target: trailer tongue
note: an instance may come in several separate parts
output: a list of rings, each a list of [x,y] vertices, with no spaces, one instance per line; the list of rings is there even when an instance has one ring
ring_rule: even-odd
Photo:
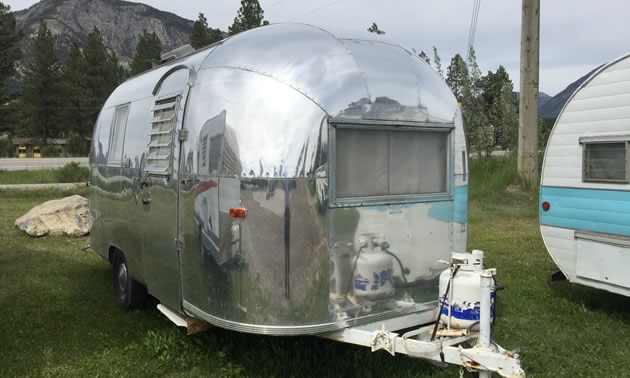
[[[394,325],[387,321],[349,328],[321,335],[323,337],[342,342],[370,347],[372,351],[384,350],[392,355],[405,354],[411,357],[427,359],[441,363],[458,365],[471,372],[479,372],[481,377],[488,376],[493,372],[505,377],[526,377],[520,365],[519,350],[508,351],[492,341],[494,301],[496,287],[494,279],[495,269],[481,269],[481,264],[477,264],[483,257],[483,252],[474,250],[472,254],[454,253],[449,269],[445,270],[449,283],[444,296],[439,299],[441,303],[452,303],[451,307],[440,306],[440,315],[448,311],[448,316],[441,316],[433,322],[402,334],[387,330]],[[454,293],[463,298],[461,291],[466,291],[472,296],[469,301],[462,300],[473,308],[466,328],[455,328],[451,326],[454,313],[451,309],[456,307]],[[453,273],[461,269],[468,269],[471,273],[466,280],[456,281],[457,276]],[[479,284],[476,293],[470,288],[470,281],[476,279]],[[433,316],[437,317],[434,311]]]
[[[369,347],[373,352],[384,350],[392,355],[401,354],[433,361],[445,366],[449,364],[460,365],[460,376],[465,369],[470,372],[478,372],[481,377],[489,377],[491,373],[496,373],[503,377],[526,377],[520,363],[519,348],[509,351],[492,341],[494,324],[495,294],[498,286],[495,282],[496,269],[483,269],[483,252],[475,249],[472,253],[453,253],[449,267],[441,275],[448,282],[444,294],[440,298],[440,306],[427,311],[367,324],[352,326],[335,331],[316,335],[335,341]],[[207,323],[194,318],[183,316],[160,304],[157,308],[178,326],[187,328],[187,333],[192,334],[208,330]],[[402,333],[396,332],[405,321],[408,316],[412,322],[423,322],[422,326]],[[454,311],[467,305],[471,311]],[[460,270],[468,273],[457,278],[457,274]],[[476,291],[472,286],[477,283]],[[463,328],[455,327],[464,324]]]

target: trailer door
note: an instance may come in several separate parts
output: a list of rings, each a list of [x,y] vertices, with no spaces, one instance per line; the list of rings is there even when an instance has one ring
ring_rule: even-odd
[[[181,309],[180,268],[178,238],[179,165],[183,119],[188,92],[189,69],[185,66],[177,66],[167,72],[158,83],[153,91],[154,97],[151,112],[148,142],[142,165],[139,183],[140,195],[145,222],[138,226],[143,228],[143,259],[148,291],[163,303],[176,310]]]

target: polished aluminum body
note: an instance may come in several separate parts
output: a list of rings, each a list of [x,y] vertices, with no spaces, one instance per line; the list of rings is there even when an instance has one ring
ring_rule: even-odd
[[[452,251],[466,251],[467,193],[466,149],[460,109],[444,81],[413,53],[374,34],[334,32],[303,24],[274,24],[242,33],[206,49],[126,81],[108,99],[97,122],[90,159],[92,183],[89,202],[95,220],[91,247],[108,260],[114,247],[127,255],[130,276],[146,285],[150,293],[173,309],[223,327],[246,332],[276,334],[311,334],[432,310],[438,297],[438,276],[444,267],[437,260],[448,260]],[[384,298],[355,295],[365,281],[356,275],[356,263],[364,249],[364,239],[374,240],[372,253],[391,254],[394,264],[368,283],[395,286]],[[230,217],[230,209],[247,208],[245,218]],[[127,114],[126,128],[120,119]]]

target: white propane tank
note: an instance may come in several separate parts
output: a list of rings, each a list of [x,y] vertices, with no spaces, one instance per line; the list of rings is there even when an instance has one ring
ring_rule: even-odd
[[[450,310],[450,328],[461,329],[467,328],[480,320],[481,278],[481,273],[483,269],[483,252],[478,250],[473,250],[471,254],[465,253],[453,253],[453,259],[463,261],[460,266],[451,283],[448,292],[446,292],[451,273],[451,269],[447,269],[440,274],[439,283],[440,306],[444,303],[439,321],[448,326],[449,322],[449,308]],[[494,310],[494,291],[491,295],[491,319],[493,318]],[[478,324],[471,328],[475,330],[479,328]]]
[[[353,294],[357,297],[367,299],[374,299],[385,298],[394,295],[395,290],[393,282],[393,258],[374,243],[381,243],[385,240],[383,235],[377,236],[371,233],[360,235],[358,242],[359,254],[356,260],[353,278]]]

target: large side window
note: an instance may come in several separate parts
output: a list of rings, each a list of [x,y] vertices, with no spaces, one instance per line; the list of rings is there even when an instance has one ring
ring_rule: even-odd
[[[148,146],[149,149],[147,159],[147,165],[146,170],[148,173],[164,175],[168,175],[173,152],[174,135],[177,121],[176,118],[179,99],[179,95],[171,97],[158,100],[151,110],[153,114],[151,122],[150,139]]]
[[[449,130],[441,131],[411,130],[375,130],[348,128],[338,128],[336,132],[335,171],[335,194],[337,198],[370,197],[436,194],[448,193],[448,150]]]
[[[127,104],[116,107],[112,127],[110,131],[108,157],[108,164],[120,164],[122,160],[124,138],[129,110],[129,104]]]
[[[602,142],[595,141],[593,142],[583,142],[583,181],[588,182],[598,182],[627,183],[627,149],[628,141],[618,141]]]

